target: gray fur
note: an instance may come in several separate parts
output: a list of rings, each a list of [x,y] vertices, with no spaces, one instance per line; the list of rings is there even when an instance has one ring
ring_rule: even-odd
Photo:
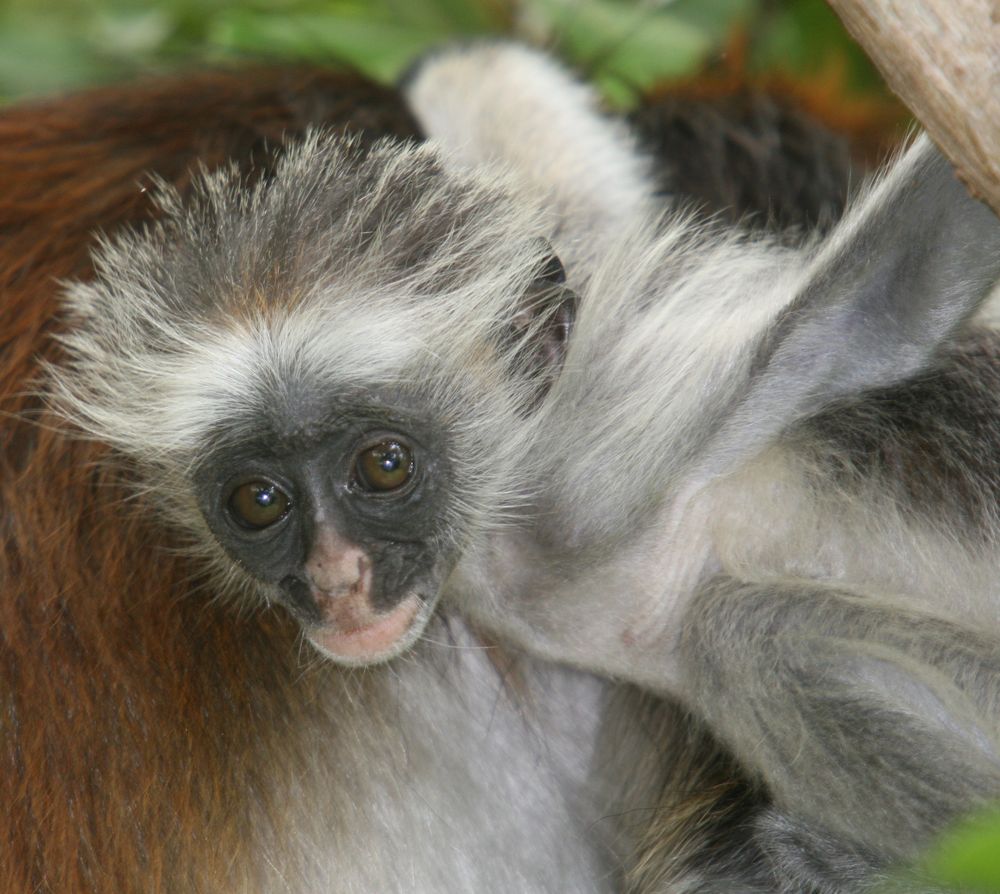
[[[1000,416],[988,396],[994,370],[967,362],[970,322],[1000,276],[1000,222],[968,194],[939,153],[922,137],[855,201],[844,220],[823,240],[796,252],[758,237],[709,230],[674,212],[652,224],[636,202],[630,230],[616,241],[599,229],[593,269],[580,270],[581,311],[564,372],[523,450],[535,472],[535,518],[462,563],[455,579],[469,613],[542,654],[641,683],[679,698],[725,742],[775,797],[777,811],[758,830],[780,890],[857,890],[874,881],[883,865],[911,858],[950,820],[1000,794],[1000,735],[995,513],[991,499]],[[953,407],[948,424],[935,424],[915,396]],[[897,465],[876,464],[857,444],[873,445]],[[551,189],[588,190],[582,182],[567,185],[553,173]],[[984,332],[977,343],[996,345],[996,335]]]
[[[921,138],[856,203],[828,238],[801,251],[700,227],[676,213],[654,224],[640,221],[587,272],[577,329],[564,372],[523,450],[536,482],[534,519],[463,561],[454,581],[468,613],[540,654],[643,684],[678,698],[717,733],[774,796],[781,829],[791,823],[795,836],[761,833],[782,890],[860,891],[890,864],[911,859],[951,820],[1000,794],[1000,735],[995,526],[974,486],[954,494],[943,482],[910,501],[899,469],[836,462],[836,445],[818,438],[847,406],[863,406],[870,394],[909,389],[949,367],[1000,273],[1000,223],[969,195],[928,140]],[[966,459],[940,441],[931,442],[965,481],[980,481],[1000,428],[996,413],[965,430],[987,433]],[[952,400],[982,408],[977,378]],[[935,469],[925,467],[905,476],[934,480]],[[962,374],[945,371],[941,380],[961,384]],[[928,492],[947,495],[939,513]],[[932,439],[930,426],[914,436]]]
[[[317,660],[304,650],[302,674],[325,674],[306,725],[287,730],[287,748],[274,756],[273,772],[287,778],[286,811],[277,830],[262,822],[245,850],[247,894],[374,894],[463,894],[468,891],[546,893],[563,890],[609,894],[620,889],[619,861],[604,839],[602,797],[592,770],[594,740],[605,719],[608,687],[597,679],[523,658],[503,672],[493,660],[495,656],[460,618],[433,619],[423,640],[397,664],[359,673],[306,666]]]

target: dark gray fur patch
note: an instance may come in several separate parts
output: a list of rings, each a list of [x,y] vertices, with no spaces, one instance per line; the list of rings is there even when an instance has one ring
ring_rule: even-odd
[[[669,699],[658,698],[628,685],[614,690],[596,754],[612,796],[597,830],[608,837],[621,862],[627,879],[624,890],[636,894],[652,894],[680,889],[705,894],[740,892],[744,894],[774,894],[780,887],[768,860],[769,841],[757,839],[762,816],[772,812],[767,795],[758,782],[750,780],[699,719]],[[814,894],[803,889],[795,894]]]
[[[664,162],[658,172],[662,192],[691,198],[708,215],[715,215],[725,222],[783,235],[790,241],[806,232],[829,230],[845,209],[851,181],[862,182],[864,170],[855,167],[846,137],[830,131],[783,98],[748,89],[734,94],[710,98],[667,92],[648,98],[629,118],[649,152]]]
[[[227,177],[226,188],[209,195],[199,188],[181,214],[169,216],[156,236],[157,254],[143,273],[157,286],[164,313],[188,320],[194,315],[211,319],[293,303],[321,282],[349,280],[357,269],[377,270],[381,287],[424,275],[423,292],[435,296],[464,281],[480,259],[476,238],[484,220],[503,213],[509,202],[500,191],[479,190],[472,201],[466,183],[448,178],[436,160],[424,154],[399,165],[388,140],[373,147],[359,142],[330,141],[322,145],[309,165],[288,168],[279,163],[277,176],[267,179],[248,194],[235,170]]]
[[[995,541],[1000,493],[1000,336],[989,330],[970,333],[949,347],[927,371],[900,385],[874,390],[856,399],[835,406],[808,420],[797,434],[824,475],[831,475],[838,486],[854,490],[874,484],[889,493],[903,510],[952,522],[985,541]]]
[[[848,842],[816,824],[808,823],[775,810],[762,812],[755,822],[758,833],[756,837],[767,855],[768,862],[774,867],[777,886],[766,890],[788,894],[831,894],[868,890],[881,875],[879,858],[861,843]]]

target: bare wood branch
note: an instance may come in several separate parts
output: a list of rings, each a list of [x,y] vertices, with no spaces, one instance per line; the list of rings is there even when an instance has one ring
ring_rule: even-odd
[[[1000,0],[828,0],[859,44],[866,50],[892,89],[902,98],[945,154],[953,162],[971,191],[1000,214]]]

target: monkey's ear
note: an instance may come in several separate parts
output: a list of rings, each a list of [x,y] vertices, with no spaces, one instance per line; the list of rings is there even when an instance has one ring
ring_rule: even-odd
[[[516,345],[515,362],[521,372],[537,385],[528,409],[532,409],[546,395],[562,369],[576,315],[578,297],[566,284],[566,276],[562,263],[556,255],[550,252],[522,297],[520,306],[510,322],[508,337]]]
[[[731,449],[740,441],[746,442],[737,452],[744,454],[751,443],[758,447],[790,425],[818,411],[830,403],[872,389],[900,383],[927,367],[943,344],[985,300],[1000,276],[1000,220],[986,207],[971,197],[948,163],[925,136],[919,139],[833,232],[811,262],[797,295],[779,316],[759,346],[748,391],[724,437]]]

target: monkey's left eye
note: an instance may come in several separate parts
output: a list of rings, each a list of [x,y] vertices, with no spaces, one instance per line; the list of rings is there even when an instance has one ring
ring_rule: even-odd
[[[408,447],[395,439],[387,439],[362,450],[355,459],[355,478],[368,491],[383,493],[400,489],[411,480],[414,469],[414,462],[412,454]]]
[[[243,527],[253,530],[259,530],[273,525],[286,515],[291,505],[291,500],[287,494],[271,482],[264,480],[254,480],[240,485],[231,494],[228,501],[228,509],[235,521]]]

